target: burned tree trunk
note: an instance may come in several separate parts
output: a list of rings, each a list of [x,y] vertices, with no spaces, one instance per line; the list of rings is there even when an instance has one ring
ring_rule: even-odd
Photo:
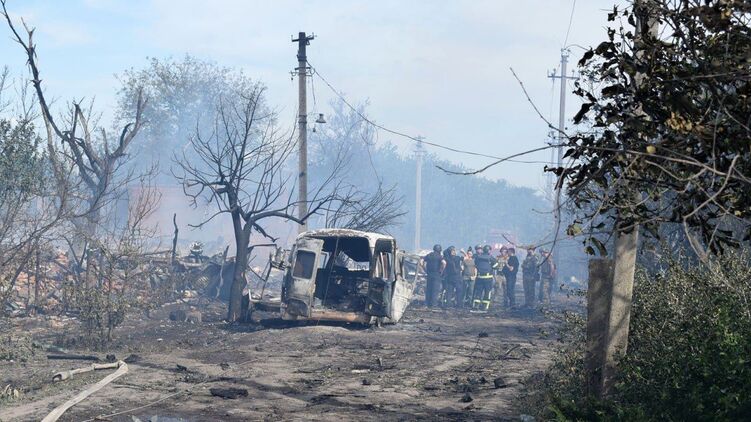
[[[176,252],[178,237],[179,230],[176,221],[176,213],[174,213],[173,216],[174,236],[172,242],[172,248],[171,252],[170,265],[173,270],[174,270],[176,259]]]
[[[228,321],[233,322],[243,320],[242,299],[242,293],[246,283],[246,279],[245,275],[248,264],[248,258],[249,254],[248,247],[250,236],[250,228],[248,224],[241,228],[240,227],[239,234],[236,230],[236,255],[232,281],[229,298]],[[240,224],[240,217],[237,215],[235,227],[239,228]]]

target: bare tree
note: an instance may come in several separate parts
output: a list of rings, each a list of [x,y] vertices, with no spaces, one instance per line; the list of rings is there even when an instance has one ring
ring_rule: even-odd
[[[101,346],[112,340],[112,330],[122,323],[128,308],[137,305],[134,292],[150,288],[149,282],[155,269],[146,258],[150,253],[152,240],[156,231],[153,224],[149,224],[148,220],[159,204],[160,194],[151,184],[152,174],[139,178],[139,189],[129,198],[127,218],[122,225],[104,227],[92,241],[90,248],[95,252],[87,255],[86,277],[92,279],[93,283],[78,291],[77,305],[81,310],[79,317],[82,321],[87,339],[97,346]]]
[[[227,214],[231,217],[235,240],[236,257],[227,319],[232,322],[241,319],[242,291],[246,283],[245,274],[248,263],[248,252],[251,235],[254,231],[269,239],[276,240],[264,229],[264,222],[270,219],[282,219],[301,224],[311,216],[322,211],[334,198],[334,194],[324,194],[324,188],[334,180],[333,173],[311,196],[308,214],[298,219],[293,211],[300,204],[296,199],[294,184],[290,179],[295,175],[285,169],[287,159],[295,152],[294,134],[281,132],[277,127],[275,115],[267,111],[263,103],[264,89],[259,83],[238,87],[238,92],[231,97],[221,96],[217,100],[211,133],[204,133],[198,128],[190,140],[190,156],[198,158],[188,159],[188,151],[175,159],[178,168],[175,175],[182,184],[185,192],[195,207],[201,201],[216,207],[216,212],[195,227],[200,227],[218,216]]]
[[[10,201],[3,200],[1,215],[4,229],[0,237],[1,271],[3,288],[11,287],[38,248],[62,240],[67,241],[72,253],[72,266],[67,269],[77,281],[81,282],[80,269],[92,262],[87,256],[87,251],[93,251],[113,238],[110,231],[123,227],[123,222],[114,222],[115,199],[126,191],[127,186],[142,176],[124,169],[130,146],[142,125],[142,110],[145,103],[139,90],[132,122],[125,125],[118,137],[113,140],[99,124],[91,103],[85,108],[80,102],[73,102],[56,118],[43,88],[33,35],[35,30],[23,24],[24,36],[17,28],[7,9],[5,0],[0,0],[0,14],[5,18],[13,39],[24,49],[31,75],[33,94],[27,97],[24,84],[21,93],[23,104],[19,122],[13,130],[36,132],[32,123],[37,117],[30,106],[39,107],[46,138],[46,148],[39,159],[41,168],[28,174],[37,175],[38,181],[32,191],[14,190]],[[23,194],[25,201],[13,200]],[[85,278],[90,280],[88,269]]]
[[[377,191],[371,195],[352,187],[342,193],[338,193],[325,213],[325,223],[326,227],[346,228],[364,231],[380,232],[398,224],[400,218],[407,214],[403,207],[403,198],[396,191],[396,186],[384,189],[380,184]]]
[[[88,226],[85,231],[91,232],[98,221],[99,210],[105,205],[107,197],[116,191],[115,180],[125,162],[128,148],[143,124],[142,113],[145,102],[141,91],[137,91],[137,97],[134,122],[125,125],[116,141],[112,142],[105,129],[98,126],[90,107],[86,111],[79,102],[73,102],[62,121],[55,120],[43,90],[39,67],[37,63],[36,46],[33,39],[34,29],[23,25],[26,33],[25,39],[18,31],[7,10],[5,0],[0,0],[3,14],[15,40],[25,51],[33,85],[46,129],[48,147],[52,164],[60,171],[65,165],[60,161],[69,160],[88,191],[83,199],[87,207],[80,211],[81,216],[86,215]],[[119,179],[116,187],[121,187],[138,178],[132,175]],[[62,148],[55,148],[59,142]]]

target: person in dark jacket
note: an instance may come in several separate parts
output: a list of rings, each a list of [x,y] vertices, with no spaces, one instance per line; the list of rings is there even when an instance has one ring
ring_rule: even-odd
[[[519,261],[515,254],[515,249],[512,247],[507,250],[508,256],[505,264],[503,273],[506,279],[506,292],[508,296],[508,302],[511,308],[516,307],[515,298],[515,289],[517,278],[517,276],[520,265]]]
[[[497,262],[495,258],[490,255],[491,246],[485,245],[482,250],[482,254],[475,256],[475,264],[477,268],[477,276],[475,286],[475,291],[473,303],[473,307],[482,308],[488,310],[491,303],[491,293],[493,286],[494,278],[493,276],[494,270],[497,266]]]
[[[458,255],[454,246],[450,246],[444,253],[444,259],[446,262],[443,281],[443,286],[445,294],[444,303],[447,307],[452,305],[460,308],[463,296],[462,263],[462,258]]]
[[[523,285],[525,297],[525,307],[533,307],[535,300],[535,290],[536,284],[539,279],[539,272],[538,261],[535,252],[535,248],[528,248],[526,256],[522,264],[522,271]]]
[[[422,258],[422,263],[427,276],[427,282],[425,294],[425,298],[426,306],[430,308],[436,305],[441,288],[442,280],[442,274],[445,268],[446,263],[441,253],[442,249],[441,245],[437,244],[433,247],[433,251]]]

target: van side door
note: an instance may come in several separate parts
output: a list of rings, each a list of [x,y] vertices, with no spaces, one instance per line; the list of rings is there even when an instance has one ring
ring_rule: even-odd
[[[388,316],[391,320],[395,322],[400,320],[410,303],[415,289],[416,281],[416,276],[412,279],[405,278],[404,261],[404,253],[398,250],[395,254],[395,280],[393,290],[393,294],[389,311]]]
[[[296,243],[294,254],[291,260],[291,266],[288,274],[288,285],[286,289],[286,298],[287,312],[294,315],[309,317],[311,314],[313,298],[315,287],[316,274],[319,267],[319,263],[322,258],[322,252],[324,241],[320,239],[310,238],[300,238]]]

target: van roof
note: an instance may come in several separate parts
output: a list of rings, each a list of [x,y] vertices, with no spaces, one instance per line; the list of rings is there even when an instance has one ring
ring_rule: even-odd
[[[386,240],[395,240],[392,236],[384,234],[372,232],[368,232],[356,230],[340,228],[330,228],[326,229],[321,229],[304,232],[298,235],[297,239],[308,237],[318,238],[319,237],[358,237],[367,239],[372,247],[377,240],[385,239]]]

